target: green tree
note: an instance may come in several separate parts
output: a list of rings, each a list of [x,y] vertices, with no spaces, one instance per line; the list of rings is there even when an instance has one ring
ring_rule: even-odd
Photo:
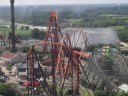
[[[99,89],[95,91],[96,96],[108,96],[108,94],[106,93],[107,92],[101,89]]]
[[[11,83],[6,83],[8,84],[0,84],[0,95],[7,96],[16,96],[17,91],[16,90],[17,86],[16,85]]]
[[[6,67],[7,70],[11,71],[12,69],[12,64],[7,64]]]
[[[49,11],[43,11],[39,10],[35,11],[35,10],[31,12],[31,16],[27,19],[29,20],[25,20],[30,24],[35,26],[36,25],[40,26],[39,25],[43,26],[41,25],[46,25],[49,17]]]
[[[27,26],[21,26],[21,30],[29,30],[29,27]]]
[[[28,52],[30,47],[26,46],[25,46],[21,48],[21,50],[23,53],[27,53]]]
[[[85,88],[89,86],[89,85],[86,80],[82,79],[81,80],[81,85],[85,87]]]
[[[121,92],[119,92],[117,96],[128,96],[128,93],[127,93],[123,91]]]
[[[46,32],[43,32],[37,29],[34,29],[34,31],[33,29],[31,33],[32,37],[32,38],[36,39],[40,39],[40,40],[44,39],[45,33]]]

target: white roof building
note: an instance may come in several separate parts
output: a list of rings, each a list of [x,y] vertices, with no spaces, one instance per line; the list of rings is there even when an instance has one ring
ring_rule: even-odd
[[[118,88],[127,93],[128,91],[128,85],[126,84],[124,84],[118,87]]]
[[[47,29],[47,27],[43,26],[30,26],[29,28],[30,30],[37,29],[41,31],[46,31]]]

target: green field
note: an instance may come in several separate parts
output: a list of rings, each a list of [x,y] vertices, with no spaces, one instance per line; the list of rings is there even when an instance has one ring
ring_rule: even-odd
[[[103,14],[105,15],[100,15],[100,17],[124,17],[124,18],[128,16],[126,15],[121,15],[109,14]]]
[[[15,33],[16,31],[16,35],[18,35],[25,36],[30,35],[31,31],[32,30],[24,30],[16,29]]]
[[[2,25],[10,25],[10,21],[5,21],[0,19],[0,27],[1,25],[0,30],[0,34],[4,35],[8,35],[9,33],[10,31],[11,33],[11,28],[2,27]],[[15,33],[16,35],[25,36],[29,35],[31,32],[31,30],[25,30],[15,29]]]
[[[117,30],[124,29],[124,26],[115,26],[116,31]]]
[[[16,29],[15,32],[16,35],[25,36],[29,35],[31,32],[31,30],[24,30]],[[5,35],[3,34],[8,35],[9,32],[11,32],[11,29],[9,28],[0,28],[0,34]]]
[[[71,23],[79,23],[83,20],[81,19],[76,19],[72,18],[67,20],[68,21]]]

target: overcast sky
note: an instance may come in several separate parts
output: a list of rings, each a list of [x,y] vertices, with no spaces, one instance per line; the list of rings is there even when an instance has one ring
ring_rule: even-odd
[[[34,5],[39,4],[37,5],[42,5],[51,4],[49,5],[54,4],[102,4],[117,3],[128,3],[128,0],[15,0],[15,5]],[[0,5],[10,5],[10,0],[0,0]]]

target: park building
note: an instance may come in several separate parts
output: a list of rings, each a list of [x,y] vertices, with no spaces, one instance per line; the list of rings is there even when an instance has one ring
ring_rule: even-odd
[[[16,64],[20,62],[24,62],[26,59],[26,54],[20,53],[21,52],[14,53],[8,52],[10,51],[5,51],[2,55],[1,53],[0,60],[0,65],[6,66],[4,65],[9,64]]]

